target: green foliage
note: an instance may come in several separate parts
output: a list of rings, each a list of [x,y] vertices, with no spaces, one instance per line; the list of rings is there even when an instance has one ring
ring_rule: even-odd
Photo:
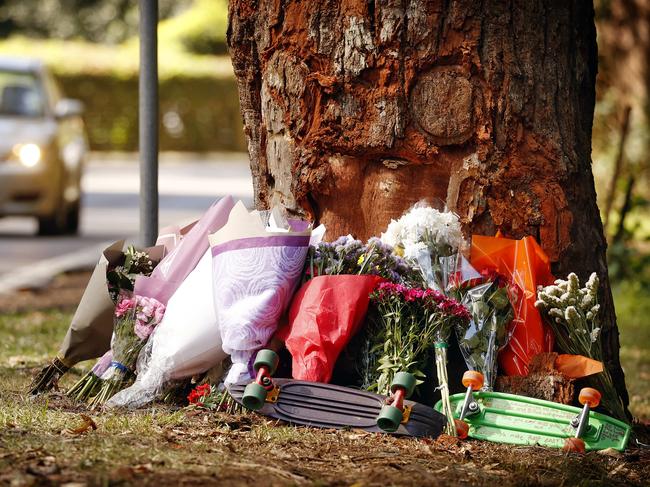
[[[81,100],[85,107],[84,118],[92,150],[116,150],[133,151],[138,149],[138,50],[136,44],[127,44],[117,47],[100,46],[82,42],[37,41],[20,38],[13,38],[0,43],[0,54],[36,56],[44,60],[52,69],[59,81],[66,96]],[[246,151],[242,126],[237,89],[230,58],[189,54],[176,49],[161,49],[159,57],[160,97],[160,150],[191,151]]]
[[[637,196],[631,199],[629,214],[623,226],[616,222],[619,227],[613,240],[609,245],[607,257],[610,278],[616,282],[628,280],[636,283],[646,291],[650,291],[650,253],[647,248],[650,241],[650,235],[647,222],[648,200],[641,196]]]
[[[162,22],[159,31],[160,43],[177,44],[187,51],[196,54],[209,54],[218,55],[227,53],[226,38],[228,7],[226,0],[195,0],[191,8],[179,15]]]
[[[82,39],[87,41],[116,44],[138,34],[138,2],[130,0],[5,0],[0,8],[0,35],[5,37],[18,32],[24,35],[39,38]],[[179,12],[189,4],[190,0],[159,0],[159,17],[164,19]]]

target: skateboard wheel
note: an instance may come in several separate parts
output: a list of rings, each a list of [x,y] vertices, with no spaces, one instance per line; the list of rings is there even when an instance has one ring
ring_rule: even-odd
[[[484,378],[483,374],[477,371],[472,370],[468,370],[463,374],[462,383],[464,387],[472,387],[472,390],[478,390],[482,388],[484,384]]]
[[[394,393],[399,388],[405,389],[405,397],[407,398],[411,396],[414,391],[416,384],[416,379],[414,375],[410,373],[406,372],[398,372],[395,376],[391,384],[390,390]]]
[[[255,411],[261,409],[264,405],[267,395],[268,391],[261,385],[255,382],[252,382],[245,387],[244,393],[242,397],[242,402],[245,407],[251,410]]]
[[[595,408],[600,404],[601,396],[600,392],[595,389],[586,387],[588,388],[582,388],[579,394],[579,402],[584,405],[587,404],[591,408]]]
[[[270,375],[273,375],[275,372],[279,363],[279,358],[277,354],[273,350],[265,349],[261,349],[257,354],[254,364],[254,370],[257,371],[263,366],[267,367]]]
[[[584,441],[580,438],[571,437],[566,439],[563,447],[563,451],[569,452],[573,452],[584,453],[585,451],[585,445]]]
[[[384,405],[377,419],[377,426],[384,431],[389,432],[395,432],[398,428],[403,418],[403,414],[401,410],[393,406],[389,405]]]
[[[454,421],[457,433],[457,437],[461,439],[466,439],[468,436],[469,431],[469,427],[468,423],[462,420],[459,420],[455,419]]]

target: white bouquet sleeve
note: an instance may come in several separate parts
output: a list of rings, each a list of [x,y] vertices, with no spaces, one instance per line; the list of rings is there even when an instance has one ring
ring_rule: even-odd
[[[132,386],[120,392],[108,401],[107,405],[135,408],[140,407],[156,399],[169,381],[189,377],[206,371],[222,362],[227,356],[221,347],[221,335],[218,328],[212,293],[212,260],[210,248],[204,254],[197,265],[169,300],[165,314],[161,323],[154,332],[140,358],[137,380]]]

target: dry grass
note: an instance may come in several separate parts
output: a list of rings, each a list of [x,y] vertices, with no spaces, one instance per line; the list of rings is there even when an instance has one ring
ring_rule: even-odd
[[[356,431],[315,430],[278,424],[256,415],[231,415],[161,406],[135,412],[96,412],[72,403],[60,392],[32,401],[23,393],[37,367],[53,354],[67,326],[71,313],[63,311],[32,311],[19,314],[0,315],[0,485],[184,485],[416,485],[646,485],[650,470],[650,450],[633,448],[622,454],[605,455],[597,453],[578,455],[540,448],[521,448],[475,441],[460,442],[444,436],[437,441],[405,439]],[[649,338],[646,329],[634,329],[634,339],[627,340],[623,329],[623,356],[635,412],[647,412],[649,400],[647,386]],[[81,414],[88,414],[97,426],[80,433],[87,421]],[[80,369],[66,378],[61,387],[66,387],[79,377]]]

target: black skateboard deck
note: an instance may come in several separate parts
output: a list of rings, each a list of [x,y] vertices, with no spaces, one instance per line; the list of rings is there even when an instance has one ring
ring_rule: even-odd
[[[323,428],[358,428],[370,432],[384,432],[376,425],[376,420],[386,400],[386,396],[330,384],[309,382],[290,379],[273,379],[275,389],[268,394],[265,404],[257,413],[293,424]],[[418,437],[436,437],[440,435],[446,423],[445,417],[431,407],[405,399],[404,420],[393,434]],[[229,392],[235,401],[241,405],[246,383],[230,385]]]

